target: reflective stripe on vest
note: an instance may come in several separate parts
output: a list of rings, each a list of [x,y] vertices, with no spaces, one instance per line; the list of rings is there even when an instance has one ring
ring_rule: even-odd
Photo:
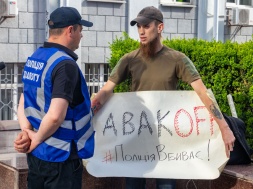
[[[44,81],[46,74],[49,68],[52,64],[54,62],[59,58],[63,56],[67,57],[71,59],[73,59],[65,53],[61,52],[62,51],[58,51],[55,53],[48,59],[47,64],[45,68],[41,77],[41,80]],[[45,107],[44,89],[44,82],[41,82],[41,88],[37,88],[37,103],[39,107]],[[41,111],[43,111],[45,113],[42,109]]]

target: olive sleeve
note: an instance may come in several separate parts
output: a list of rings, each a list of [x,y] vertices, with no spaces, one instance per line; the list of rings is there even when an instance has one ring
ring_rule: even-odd
[[[186,56],[183,54],[181,54],[178,59],[177,62],[177,77],[181,79],[181,80],[190,84],[194,81],[201,78],[200,75],[192,61]]]
[[[116,84],[119,84],[124,81],[128,78],[130,74],[129,67],[128,59],[127,55],[124,55],[118,62],[114,68],[113,69],[110,75],[109,80]]]

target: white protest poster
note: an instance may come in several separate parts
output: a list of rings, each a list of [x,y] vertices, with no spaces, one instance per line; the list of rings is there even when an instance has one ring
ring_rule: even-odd
[[[93,124],[96,132],[95,137],[95,149],[94,156],[88,160],[87,171],[92,175],[96,177],[134,177],[157,178],[199,179],[213,179],[218,178],[228,159],[225,153],[225,148],[219,127],[194,91],[144,91],[140,92],[116,93],[111,97],[93,119]]]

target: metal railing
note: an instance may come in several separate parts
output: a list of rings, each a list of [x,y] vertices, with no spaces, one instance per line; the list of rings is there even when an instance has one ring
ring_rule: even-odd
[[[17,120],[17,111],[18,103],[20,96],[22,92],[23,86],[21,78],[22,74],[23,66],[20,66],[20,64],[9,64],[4,70],[0,71],[0,120]],[[102,65],[97,68],[90,68],[85,70],[86,74],[84,74],[90,95],[99,91],[105,83],[107,81],[109,73],[109,69],[107,70],[106,68],[106,73],[104,73],[105,69],[101,69]]]
[[[104,68],[100,66],[98,69],[94,68],[92,68],[88,69],[88,72],[86,72],[85,77],[87,84],[87,85],[89,89],[90,97],[93,93],[97,93],[104,85],[108,79],[109,77],[109,69],[104,70]]]

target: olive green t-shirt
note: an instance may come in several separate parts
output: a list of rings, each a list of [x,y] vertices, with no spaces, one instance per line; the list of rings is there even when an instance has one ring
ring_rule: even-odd
[[[153,58],[147,59],[143,58],[141,54],[140,49],[135,50],[123,56],[119,61],[112,71],[110,75],[109,80],[115,83],[115,84],[119,84],[130,76],[132,80],[131,91],[139,91],[162,90],[176,90],[177,84],[179,79],[189,84],[194,81],[201,78],[199,74],[191,60],[185,55],[182,53],[164,46]]]

